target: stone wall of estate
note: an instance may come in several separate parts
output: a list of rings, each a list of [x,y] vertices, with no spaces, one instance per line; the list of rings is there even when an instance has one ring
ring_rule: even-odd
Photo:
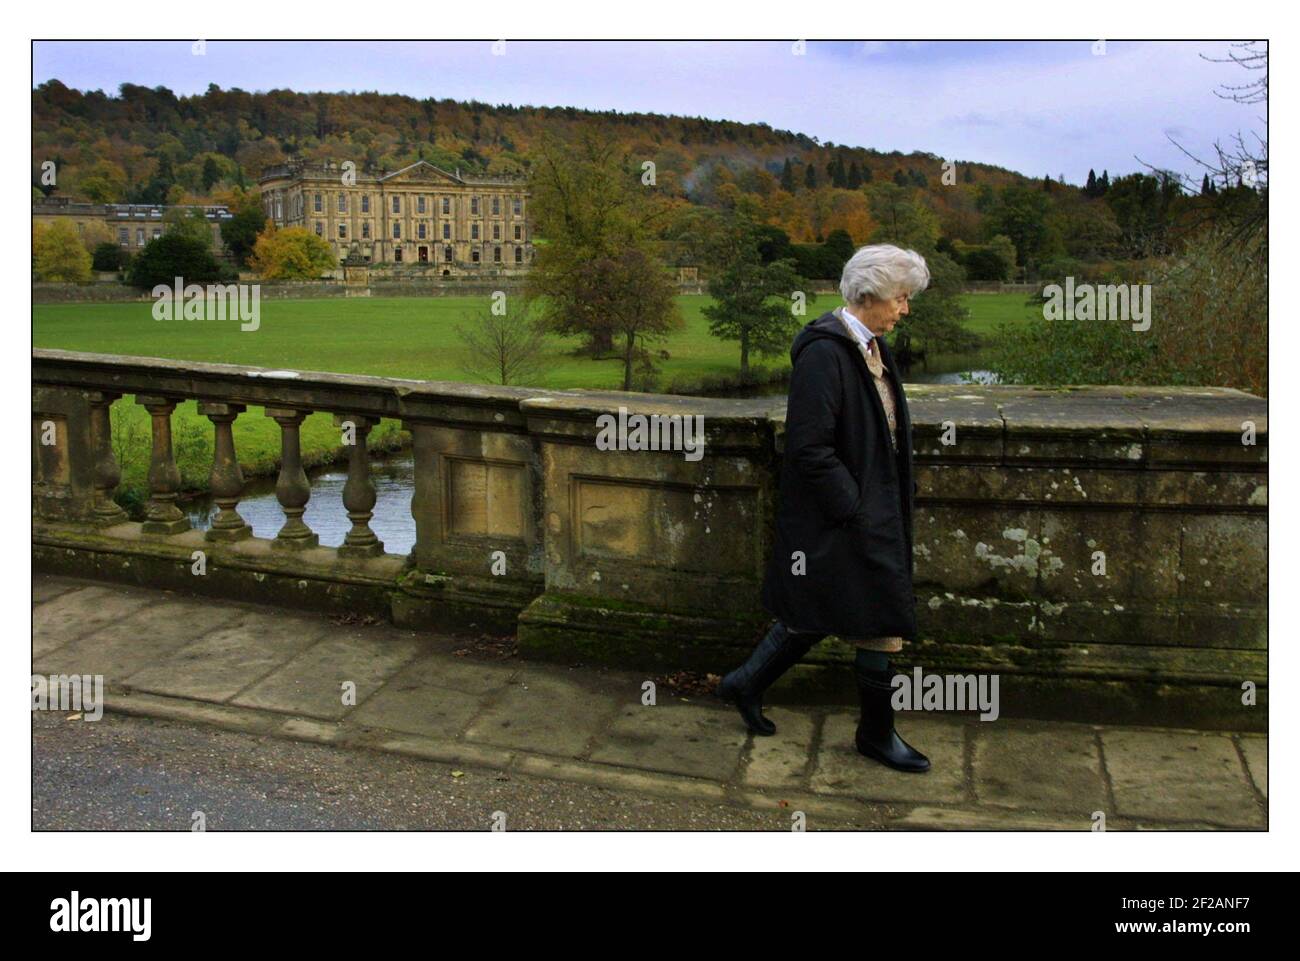
[[[38,569],[314,609],[369,611],[419,629],[517,633],[522,656],[718,673],[733,665],[767,625],[758,592],[769,548],[784,435],[784,398],[724,399],[477,386],[39,350],[33,352],[33,556]],[[1267,420],[1264,400],[1229,388],[1073,388],[909,386],[918,474],[915,557],[920,638],[896,661],[903,669],[1000,675],[1003,713],[1259,729],[1267,724]],[[408,557],[385,553],[367,526],[373,493],[364,446],[353,452],[343,504],[354,526],[342,548],[319,547],[300,519],[309,491],[296,457],[298,423],[309,411],[328,411],[359,426],[395,417],[412,433],[417,544]],[[277,539],[252,538],[236,513],[242,485],[229,424],[262,406],[280,427],[285,450],[278,494],[288,520]],[[212,487],[223,513],[211,532],[193,531],[175,509],[169,426],[175,405],[193,402],[212,421],[217,441]],[[154,420],[153,499],[144,523],[129,522],[110,500],[117,481],[107,414],[112,403],[143,403]],[[704,417],[706,443],[699,460],[671,450],[601,450],[596,443],[601,415],[631,413]],[[847,694],[849,648],[831,637],[788,677],[793,692],[836,697]],[[207,575],[191,573],[195,550],[207,554]],[[1243,685],[1257,691],[1258,706],[1243,706]]]

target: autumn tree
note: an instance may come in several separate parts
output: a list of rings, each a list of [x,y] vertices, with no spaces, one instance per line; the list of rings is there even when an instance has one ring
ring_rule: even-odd
[[[248,265],[266,280],[302,280],[317,279],[335,266],[334,255],[328,243],[308,229],[295,227],[276,229],[272,224],[256,240]]]
[[[583,303],[599,313],[620,353],[623,364],[622,390],[633,390],[635,372],[652,373],[655,365],[648,345],[685,326],[676,301],[676,286],[660,262],[640,247],[628,245],[616,252],[589,260],[575,271],[575,291]]]
[[[667,215],[667,206],[657,197],[634,160],[612,141],[588,130],[570,145],[545,137],[532,160],[531,212],[538,241],[534,262],[525,285],[529,297],[542,303],[540,319],[554,333],[583,335],[586,351],[595,357],[612,351],[616,332],[615,316],[634,316],[638,310],[630,304],[613,311],[609,296],[602,292],[598,268],[619,272],[619,277],[609,277],[609,289],[621,289],[627,297],[639,296],[625,285],[633,270],[646,263],[643,276],[656,279],[664,273],[650,246],[654,228]],[[643,292],[648,297],[657,293],[657,289]]]
[[[37,225],[33,231],[33,267],[36,280],[50,282],[88,282],[91,278],[92,257],[81,241],[72,225],[61,220],[49,225]]]

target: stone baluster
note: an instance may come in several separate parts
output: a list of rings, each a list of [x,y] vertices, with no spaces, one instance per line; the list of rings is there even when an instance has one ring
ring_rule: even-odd
[[[343,489],[342,501],[352,525],[339,549],[340,556],[360,558],[377,556],[383,553],[383,545],[369,525],[377,498],[376,491],[371,477],[367,439],[369,433],[378,422],[378,418],[354,414],[335,414],[334,423],[342,428],[352,424],[352,443],[348,447],[348,477]]]
[[[267,407],[264,412],[281,426],[281,466],[276,485],[276,496],[287,519],[272,543],[273,548],[279,550],[300,550],[316,546],[319,538],[302,519],[310,494],[310,486],[301,462],[300,445],[300,427],[308,412],[296,409]]]
[[[89,391],[86,395],[89,404],[90,424],[94,458],[93,479],[94,494],[93,523],[99,526],[112,526],[129,520],[126,513],[114,500],[114,494],[122,476],[112,445],[111,426],[111,410],[113,402],[119,398],[121,394],[99,391]]]
[[[191,526],[188,519],[175,503],[180,485],[180,473],[174,461],[170,418],[178,402],[177,398],[158,395],[136,395],[136,401],[150,413],[152,420],[152,451],[148,478],[150,489],[150,498],[145,508],[146,517],[141,529],[146,534],[175,534],[189,530]]]
[[[235,509],[242,495],[244,480],[235,449],[233,437],[233,423],[238,415],[246,410],[245,405],[220,402],[199,401],[198,411],[212,421],[215,430],[213,462],[209,477],[209,488],[218,511],[205,535],[208,541],[235,541],[250,537],[253,531]]]

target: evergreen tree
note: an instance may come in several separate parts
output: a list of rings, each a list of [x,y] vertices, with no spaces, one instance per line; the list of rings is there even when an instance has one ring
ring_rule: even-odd
[[[793,259],[767,261],[762,250],[774,238],[747,213],[737,210],[726,216],[718,215],[712,227],[709,259],[712,267],[708,290],[713,302],[701,309],[708,320],[711,334],[722,339],[738,341],[740,346],[740,373],[742,381],[750,379],[750,352],[778,356],[785,353],[803,321],[791,308],[793,292],[808,289],[808,283],[798,275]]]
[[[783,189],[790,193],[795,193],[795,184],[792,164],[788,156],[785,160],[780,180],[781,185]]]
[[[805,186],[809,189],[814,191],[817,187],[817,174],[815,164],[808,164],[806,167]]]
[[[854,160],[850,165],[847,177],[847,185],[848,189],[855,190],[859,189],[863,183],[863,178],[858,163]]]
[[[204,162],[202,170],[202,184],[204,192],[210,192],[213,186],[221,180],[221,170],[214,157],[208,156]]]
[[[1084,190],[1084,195],[1091,198],[1098,196],[1098,188],[1096,175],[1094,170],[1090,167],[1086,183]]]

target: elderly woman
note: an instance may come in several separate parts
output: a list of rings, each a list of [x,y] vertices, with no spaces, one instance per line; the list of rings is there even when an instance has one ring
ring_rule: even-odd
[[[855,739],[858,752],[901,771],[921,772],[929,769],[929,759],[902,740],[894,729],[890,656],[916,635],[912,574],[912,504],[915,493],[909,413],[903,388],[884,337],[908,311],[909,299],[929,285],[930,273],[920,254],[888,245],[872,245],[859,249],[844,266],[840,288],[846,304],[808,323],[793,340],[784,455],[774,546],[762,588],[763,607],[778,619],[747,661],[723,678],[717,693],[734,703],[755,735],[772,735],[776,726],[762,714],[762,693],[824,636],[833,634],[856,645],[855,674],[861,711]]]

